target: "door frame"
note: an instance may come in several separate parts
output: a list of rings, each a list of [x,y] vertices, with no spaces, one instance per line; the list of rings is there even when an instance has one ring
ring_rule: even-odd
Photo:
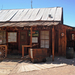
[[[21,36],[20,32],[26,32],[26,40],[27,38],[27,30],[19,30],[18,33],[18,46],[19,54],[22,54],[22,51],[20,51],[20,36]],[[26,43],[27,45],[27,40]]]

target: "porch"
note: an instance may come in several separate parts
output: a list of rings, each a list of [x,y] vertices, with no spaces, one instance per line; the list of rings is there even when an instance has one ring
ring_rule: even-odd
[[[53,57],[52,60],[54,60],[54,35],[55,37],[54,32],[55,34],[54,26],[52,25],[57,25],[58,23],[59,22],[52,23],[54,22],[38,22],[40,23],[36,22],[23,22],[19,23],[21,22],[17,23],[13,23],[9,22],[11,23],[0,23],[0,27],[1,25],[0,30],[0,31],[2,35],[1,37],[3,37],[4,39],[1,38],[1,42],[0,40],[1,45],[4,44],[7,46],[7,52],[6,54],[7,56],[10,55],[8,56],[13,55],[22,55],[22,57],[23,57],[28,54],[29,47],[30,48],[34,48],[32,47],[37,48],[48,48],[49,50],[50,55],[49,53],[50,56],[52,53]],[[44,37],[47,36],[46,38],[43,38],[44,35]],[[42,34],[43,36],[40,35]]]

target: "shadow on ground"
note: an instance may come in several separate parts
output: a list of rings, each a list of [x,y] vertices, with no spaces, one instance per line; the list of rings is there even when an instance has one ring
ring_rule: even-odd
[[[34,63],[33,63],[29,60],[22,60],[18,59],[20,60],[14,59],[5,59],[2,61],[0,61],[1,62],[13,62],[22,63],[26,62],[24,63],[37,64],[61,64],[74,65],[75,67],[75,58],[71,59],[67,59],[66,57],[59,56],[61,57],[57,56],[59,57],[55,56],[54,59],[54,61],[52,61],[52,57],[47,57],[46,59],[47,61],[46,62]]]

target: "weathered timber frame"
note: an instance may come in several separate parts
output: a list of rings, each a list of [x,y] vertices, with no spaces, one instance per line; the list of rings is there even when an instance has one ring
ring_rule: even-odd
[[[32,47],[32,25],[30,29],[31,33],[30,40],[30,45],[22,45],[22,58],[24,58],[24,47]]]
[[[32,32],[33,27],[31,25],[30,32],[31,32],[30,39],[30,45],[22,45],[22,58],[24,58],[24,47],[28,47],[32,48],[32,36],[33,30]],[[52,28],[52,61],[54,61],[54,25]],[[48,31],[48,30],[47,29],[47,31]],[[49,34],[50,36],[50,33]],[[50,41],[50,38],[49,39]],[[50,42],[49,41],[49,43],[50,43]]]
[[[0,45],[0,47],[4,46],[5,48],[5,59],[7,56],[7,45]]]
[[[53,25],[52,32],[52,59],[54,62],[54,27]]]

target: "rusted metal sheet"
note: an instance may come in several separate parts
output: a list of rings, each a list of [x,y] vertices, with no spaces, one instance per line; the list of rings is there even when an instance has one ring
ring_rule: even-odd
[[[55,17],[56,12],[58,12],[55,10],[59,8],[54,7],[56,8],[52,8],[49,13],[48,16],[49,16],[47,20],[49,21],[53,21]],[[60,20],[61,20],[61,19],[60,18]]]
[[[2,14],[4,15],[1,15],[0,21],[6,22],[4,21],[10,21],[17,11],[18,10],[12,10],[8,11],[10,10],[4,10],[6,11]]]
[[[5,10],[0,10],[0,22],[13,21],[39,21],[37,20],[44,21],[61,21],[62,15],[62,7],[55,7],[51,8],[43,8],[29,9],[19,9]]]
[[[28,21],[30,17],[34,11],[34,9],[30,9],[27,13],[22,19],[22,21]]]
[[[62,14],[62,10],[63,9],[59,8],[55,11],[57,11],[55,15],[55,16],[54,20],[57,21],[59,21],[61,18]]]
[[[43,14],[42,19],[43,20],[47,20],[49,17],[49,15],[46,15],[50,13],[51,9],[52,8],[46,8]]]

